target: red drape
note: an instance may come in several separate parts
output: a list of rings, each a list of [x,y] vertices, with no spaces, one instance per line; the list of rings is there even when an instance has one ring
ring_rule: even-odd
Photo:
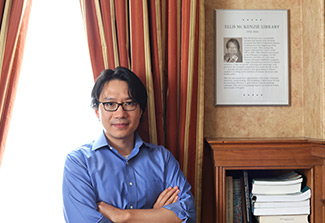
[[[0,166],[3,156],[9,127],[10,119],[12,112],[20,70],[23,54],[30,11],[32,0],[26,0],[17,1],[13,0],[0,0],[1,25],[0,40],[0,107]]]
[[[113,69],[118,66],[128,67],[136,73],[146,86],[148,94],[148,108],[146,112],[144,121],[140,127],[139,132],[144,140],[164,145],[169,149],[179,161],[184,173],[187,177],[193,188],[198,215],[198,222],[200,222],[203,146],[204,96],[204,0],[95,0],[91,1],[80,0],[82,10],[88,38],[88,42],[94,77],[95,79],[103,69],[109,68]]]

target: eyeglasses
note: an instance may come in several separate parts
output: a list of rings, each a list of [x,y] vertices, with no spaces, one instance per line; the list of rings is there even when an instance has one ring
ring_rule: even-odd
[[[117,111],[120,105],[122,107],[124,111],[132,111],[136,109],[138,103],[133,101],[129,101],[131,102],[124,102],[120,103],[114,102],[98,102],[103,105],[105,111],[112,112]]]

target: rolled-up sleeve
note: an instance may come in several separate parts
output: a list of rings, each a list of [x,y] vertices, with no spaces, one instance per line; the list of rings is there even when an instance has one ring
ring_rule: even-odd
[[[64,213],[65,221],[68,223],[107,223],[111,222],[100,213],[97,210],[96,196],[95,191],[91,183],[86,164],[84,161],[82,156],[75,153],[72,153],[67,156],[65,163],[63,177],[63,195]]]
[[[190,223],[196,223],[196,215],[195,204],[193,195],[191,191],[191,186],[184,175],[180,168],[179,164],[176,160],[172,154],[170,154],[167,165],[165,170],[167,186],[178,186],[180,191],[178,201],[172,204],[164,206],[164,208],[168,209],[174,212],[179,218],[183,220],[183,222]]]

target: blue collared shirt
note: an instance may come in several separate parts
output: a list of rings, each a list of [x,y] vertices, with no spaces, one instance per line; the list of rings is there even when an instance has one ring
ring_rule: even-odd
[[[108,143],[104,133],[102,133],[98,139],[73,151],[67,155],[64,169],[63,180],[63,191],[64,213],[66,222],[73,223],[112,222],[97,211],[97,202],[102,201],[121,209],[148,209],[152,208],[160,193],[169,186],[178,186],[180,190],[178,201],[172,204],[163,207],[173,211],[180,219],[184,219],[184,222],[196,222],[196,217],[195,206],[193,196],[191,192],[191,187],[181,170],[178,163],[170,151],[163,147],[143,142],[137,133],[136,135],[135,146],[127,160],[122,156],[113,148]]]

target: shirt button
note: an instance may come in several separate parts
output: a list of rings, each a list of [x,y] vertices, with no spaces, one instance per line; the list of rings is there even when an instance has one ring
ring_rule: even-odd
[[[129,162],[126,162],[126,165],[129,165]]]
[[[131,186],[134,184],[131,182],[128,184]]]
[[[130,209],[133,209],[135,207],[131,206],[130,205]]]

